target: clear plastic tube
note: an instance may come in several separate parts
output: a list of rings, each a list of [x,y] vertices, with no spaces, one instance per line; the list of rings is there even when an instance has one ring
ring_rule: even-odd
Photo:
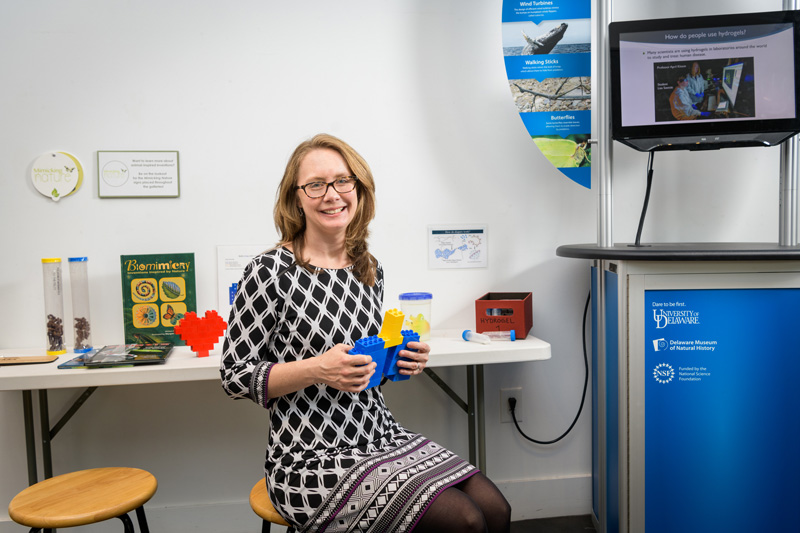
[[[484,344],[488,344],[493,340],[497,340],[516,341],[515,330],[505,331],[488,331],[481,333],[477,333],[470,330],[464,330],[461,337],[466,341]]]
[[[62,283],[61,258],[42,258],[43,273],[47,348],[47,355],[59,355],[67,352],[64,346],[64,326],[63,321],[64,317]]]
[[[74,340],[74,353],[84,353],[90,351],[92,347],[89,307],[88,276],[87,257],[70,257],[69,262],[70,280],[71,286],[73,310],[73,318],[75,339]]]
[[[493,340],[498,340],[515,341],[516,339],[515,330],[510,330],[508,331],[486,331],[481,334],[486,336]]]

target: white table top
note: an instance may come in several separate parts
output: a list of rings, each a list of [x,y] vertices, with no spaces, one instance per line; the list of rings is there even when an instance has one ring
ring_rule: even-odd
[[[187,347],[176,347],[165,364],[133,367],[82,369],[58,369],[58,365],[77,356],[71,352],[61,355],[55,362],[17,365],[0,365],[0,390],[28,390],[136,384],[210,380],[220,380],[219,371],[222,339],[208,357],[199,358]],[[495,341],[487,345],[462,341],[459,331],[435,331],[430,341],[431,353],[428,366],[432,368],[439,367],[533,361],[550,359],[551,355],[550,344],[532,336],[516,341]],[[0,356],[45,356],[44,349],[0,349]]]

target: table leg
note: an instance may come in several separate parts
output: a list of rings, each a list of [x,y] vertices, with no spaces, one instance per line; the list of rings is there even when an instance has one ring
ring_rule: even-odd
[[[469,447],[469,462],[474,465],[477,465],[476,448],[476,435],[475,396],[475,365],[469,365],[466,367],[467,373],[467,404]]]
[[[486,456],[485,433],[485,420],[484,397],[484,370],[483,365],[477,365],[476,369],[477,377],[477,400],[476,405],[478,444],[478,461],[477,465],[484,474],[486,473]]]
[[[485,448],[485,421],[484,398],[484,380],[483,365],[466,365],[467,377],[467,397],[465,402],[431,369],[425,367],[424,372],[445,392],[465,411],[468,417],[468,430],[469,462],[485,472],[486,465]]]
[[[23,400],[23,411],[26,447],[26,451],[29,485],[32,485],[38,482],[37,464],[36,447],[34,429],[34,419],[33,410],[32,391],[28,390],[22,390]]]
[[[39,390],[40,425],[42,444],[44,478],[49,480],[53,475],[52,465],[51,444],[49,413],[49,408],[47,394],[47,389]]]
[[[39,390],[40,427],[41,431],[44,479],[53,477],[51,443],[53,438],[91,395],[96,391],[98,387],[89,387],[84,392],[73,404],[52,429],[50,428],[49,406],[47,390]],[[26,453],[28,472],[29,486],[38,482],[37,457],[34,428],[34,421],[32,391],[23,389],[23,414],[26,444]]]

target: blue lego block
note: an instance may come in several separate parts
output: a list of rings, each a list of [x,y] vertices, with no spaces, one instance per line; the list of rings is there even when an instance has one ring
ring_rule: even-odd
[[[403,330],[400,334],[404,337],[401,345],[397,346],[393,353],[391,355],[391,359],[387,354],[386,369],[384,372],[391,381],[401,381],[409,379],[411,375],[404,375],[399,373],[399,368],[396,362],[400,359],[409,360],[398,356],[399,351],[404,349],[408,350],[407,346],[408,342],[419,342],[419,334],[412,330]]]
[[[398,376],[402,378],[409,377],[407,376],[403,376],[398,373],[399,369],[397,365],[398,355],[397,355],[400,350],[404,349],[405,345],[403,342],[399,345],[388,348],[383,372],[386,377],[396,382]]]
[[[353,354],[362,354],[371,356],[376,365],[376,369],[368,384],[367,389],[379,385],[383,376],[383,369],[385,365],[387,351],[384,347],[384,340],[376,336],[370,336],[356,341],[353,349],[348,353]]]
[[[404,375],[399,372],[397,361],[404,358],[399,357],[398,353],[402,350],[407,349],[408,342],[419,342],[419,334],[412,330],[402,330],[401,334],[403,338],[402,342],[398,345],[385,348],[385,340],[377,336],[372,336],[361,339],[356,342],[353,349],[348,353],[370,355],[376,364],[376,370],[369,382],[367,389],[379,385],[384,376],[393,381],[401,381],[409,379],[411,375]]]
[[[353,349],[348,353],[355,354],[364,354],[371,355],[375,352],[380,351],[384,349],[384,340],[377,336],[370,336],[356,341]]]

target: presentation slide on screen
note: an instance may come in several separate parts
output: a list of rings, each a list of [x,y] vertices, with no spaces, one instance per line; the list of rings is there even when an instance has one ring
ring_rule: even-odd
[[[623,126],[643,126],[689,120],[718,121],[737,120],[791,119],[795,117],[793,33],[791,24],[760,24],[760,25],[668,31],[631,32],[619,35],[621,116]]]

